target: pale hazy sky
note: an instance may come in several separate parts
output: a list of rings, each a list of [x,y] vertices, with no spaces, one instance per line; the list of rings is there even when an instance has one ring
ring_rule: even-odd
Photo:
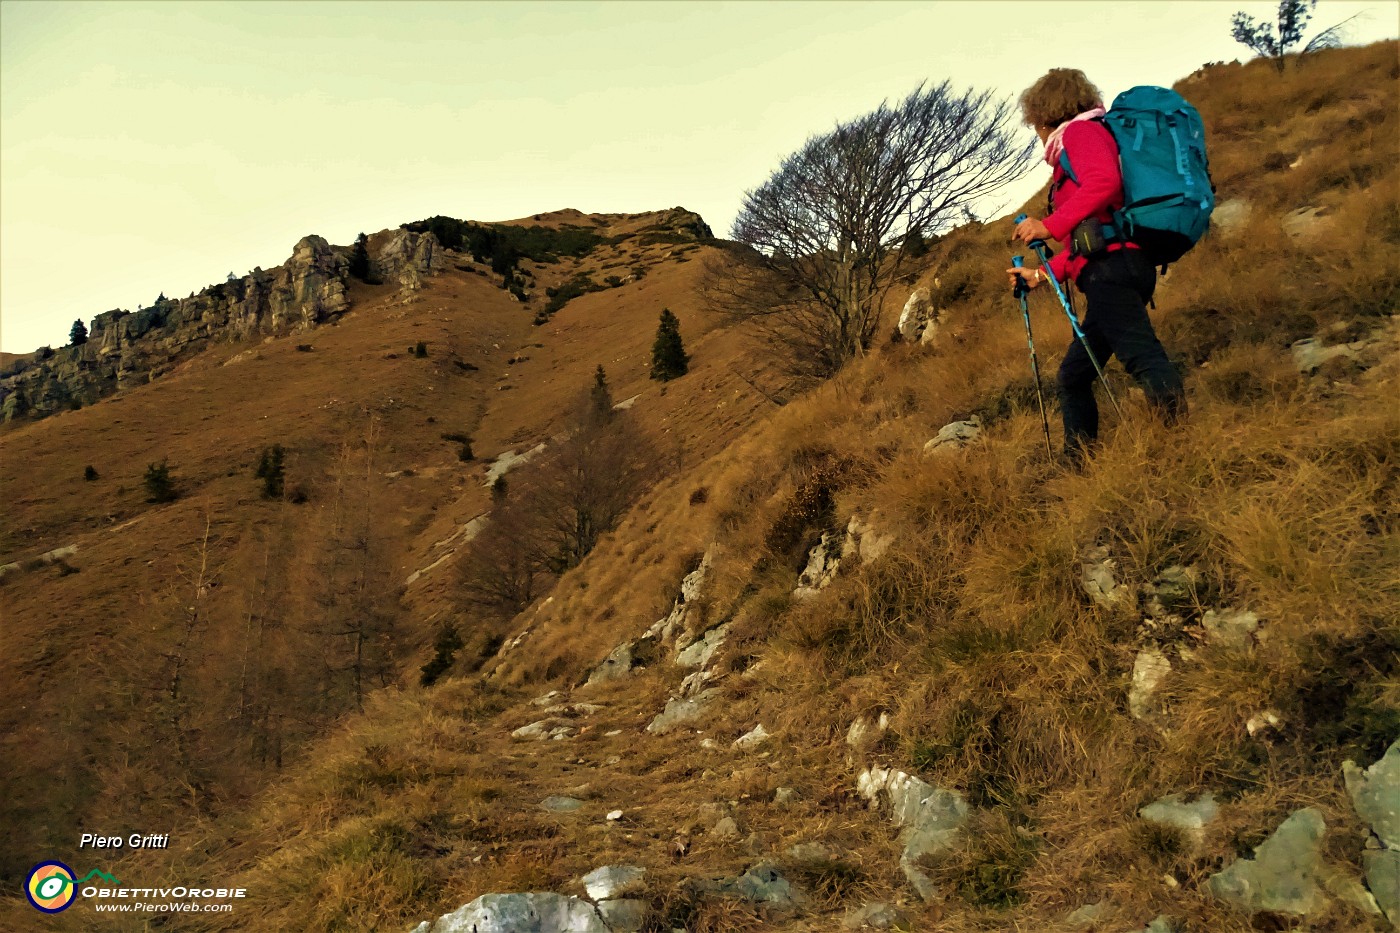
[[[1082,67],[1109,97],[1134,84],[1169,84],[1209,61],[1250,57],[1228,34],[1237,8],[1270,19],[1276,2],[911,2],[335,3],[71,3],[5,0],[0,5],[0,349],[16,353],[65,343],[73,319],[148,304],[161,292],[176,298],[254,267],[283,263],[300,237],[315,232],[335,243],[438,213],[479,220],[504,220],[571,206],[586,212],[637,212],[684,205],[726,235],[744,190],[762,184],[781,158],[810,136],[931,79],[1015,94],[1051,66]],[[1363,11],[1348,37],[1356,45],[1397,35],[1396,0],[1320,3],[1315,29]],[[1022,201],[1044,180],[1040,167],[999,200]]]

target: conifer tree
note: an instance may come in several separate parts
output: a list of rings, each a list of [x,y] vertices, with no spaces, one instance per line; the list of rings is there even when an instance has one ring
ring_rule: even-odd
[[[88,338],[88,331],[82,320],[75,320],[70,331],[70,344],[74,346],[80,346],[86,343]]]
[[[350,262],[349,272],[352,276],[365,282],[370,282],[370,263],[367,245],[367,237],[365,233],[361,232],[355,241]]]
[[[613,403],[610,389],[603,366],[599,363],[595,373],[594,384],[590,391],[589,396],[588,414],[589,420],[595,423],[604,423],[612,419],[613,411]]]
[[[651,379],[665,381],[680,377],[688,372],[689,357],[685,352],[677,318],[668,308],[662,310],[652,352]]]

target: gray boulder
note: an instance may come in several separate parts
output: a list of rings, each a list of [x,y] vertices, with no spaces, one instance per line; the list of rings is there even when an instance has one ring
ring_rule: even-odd
[[[619,864],[599,867],[586,875],[581,879],[589,897],[597,901],[611,899],[640,890],[644,884],[645,869],[637,866]]]
[[[1387,849],[1400,849],[1400,740],[1396,740],[1378,761],[1364,771],[1350,760],[1343,764],[1343,772],[1346,787],[1358,815],[1367,824]]]
[[[696,696],[688,698],[671,698],[662,712],[646,727],[646,731],[655,734],[665,734],[679,725],[699,719],[708,711],[709,704],[720,691],[716,688],[709,688],[699,692]]]
[[[1311,807],[1294,812],[1257,850],[1253,859],[1241,859],[1208,879],[1207,888],[1212,894],[1250,913],[1264,910],[1304,916],[1321,905],[1323,897],[1318,884],[1321,844],[1326,831],[1325,823],[1320,813]]]
[[[420,925],[414,933],[612,933],[596,908],[580,898],[550,892],[485,894],[433,923]]]

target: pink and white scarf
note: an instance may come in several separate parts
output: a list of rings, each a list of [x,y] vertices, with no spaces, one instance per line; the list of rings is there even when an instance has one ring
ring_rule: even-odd
[[[1062,137],[1065,130],[1071,123],[1102,117],[1106,112],[1104,107],[1100,106],[1079,114],[1071,119],[1062,123],[1049,134],[1045,146],[1045,162],[1053,167],[1056,165],[1063,150]]]

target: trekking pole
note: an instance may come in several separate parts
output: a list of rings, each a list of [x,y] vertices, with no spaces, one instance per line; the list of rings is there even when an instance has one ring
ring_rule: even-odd
[[[1049,279],[1070,323],[1073,332],[1085,351],[1094,369],[1117,416],[1122,420],[1123,414],[1111,390],[1101,366],[1091,348],[1079,321],[1072,311],[1067,297],[1054,274],[1047,274]],[[1048,270],[1049,258],[1046,245],[1043,239],[1033,239],[1029,245],[1037,254],[1043,266]],[[1027,214],[1022,213],[1016,217],[1014,222],[1018,224],[1027,218]]]
[[[1022,277],[1017,274],[1013,294],[1018,300],[1026,331],[1029,351],[1038,404],[1041,417],[1047,452],[1053,458],[1053,451],[1037,355],[1033,340],[1032,327],[1028,309],[1028,299],[1029,289]],[[1024,260],[1020,254],[1012,257],[1013,267],[1022,268]]]

